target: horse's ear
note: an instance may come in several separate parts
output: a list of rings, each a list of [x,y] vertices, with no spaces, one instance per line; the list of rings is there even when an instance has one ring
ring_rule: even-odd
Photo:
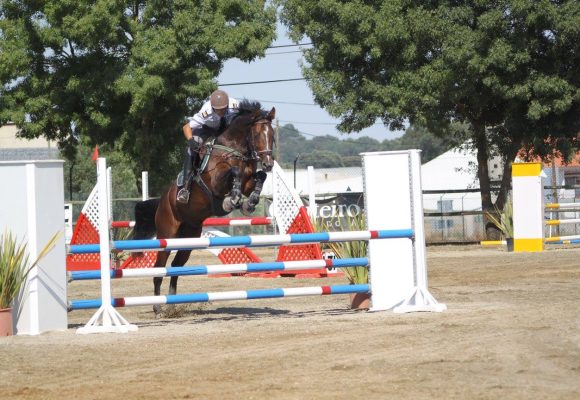
[[[274,106],[270,111],[267,116],[267,120],[268,119],[272,121],[275,117],[275,115],[276,111]]]
[[[251,115],[251,119],[252,121],[256,121],[262,117],[262,114],[260,109],[253,111]]]

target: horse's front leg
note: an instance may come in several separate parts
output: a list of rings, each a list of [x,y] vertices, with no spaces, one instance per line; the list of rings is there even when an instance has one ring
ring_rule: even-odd
[[[254,180],[254,189],[248,197],[242,204],[241,210],[244,215],[248,215],[252,214],[255,210],[256,205],[259,203],[261,191],[262,191],[263,185],[267,177],[267,173],[261,170],[255,173]]]
[[[234,208],[239,208],[242,197],[241,182],[241,171],[239,167],[235,166],[230,169],[230,174],[232,181],[232,186],[229,195],[225,197],[222,206],[225,212],[230,213]]]

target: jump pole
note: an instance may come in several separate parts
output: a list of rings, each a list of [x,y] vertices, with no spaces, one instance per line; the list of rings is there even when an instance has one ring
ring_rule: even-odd
[[[76,333],[81,334],[110,332],[115,333],[126,333],[130,331],[136,331],[138,327],[127,322],[114,308],[111,304],[111,298],[110,269],[111,263],[110,240],[110,209],[108,200],[110,191],[108,185],[106,162],[106,158],[98,158],[97,163],[97,181],[99,197],[98,201],[99,215],[100,256],[101,276],[101,304],[98,310],[84,327],[77,329]]]

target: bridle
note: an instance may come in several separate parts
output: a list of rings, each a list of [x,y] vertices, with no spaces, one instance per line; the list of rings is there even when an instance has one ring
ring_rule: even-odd
[[[257,161],[261,160],[261,155],[264,155],[272,157],[273,153],[273,149],[269,148],[263,149],[265,150],[256,151],[256,146],[254,140],[254,136],[253,132],[250,132],[250,140],[248,140],[248,144],[250,156],[250,160]],[[267,124],[271,124],[270,120],[266,118],[262,118],[253,122],[251,126]]]

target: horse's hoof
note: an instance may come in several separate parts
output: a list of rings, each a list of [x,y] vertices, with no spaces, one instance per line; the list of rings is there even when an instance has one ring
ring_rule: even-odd
[[[155,317],[158,318],[161,316],[161,305],[155,304],[157,305],[153,305],[153,310],[155,314]]]
[[[243,203],[241,209],[242,214],[246,216],[250,216],[254,213],[255,209],[255,206],[249,204],[247,201]]]
[[[230,197],[226,197],[228,198],[225,198],[222,204],[222,206],[223,210],[227,213],[231,212],[235,208],[233,203]]]

